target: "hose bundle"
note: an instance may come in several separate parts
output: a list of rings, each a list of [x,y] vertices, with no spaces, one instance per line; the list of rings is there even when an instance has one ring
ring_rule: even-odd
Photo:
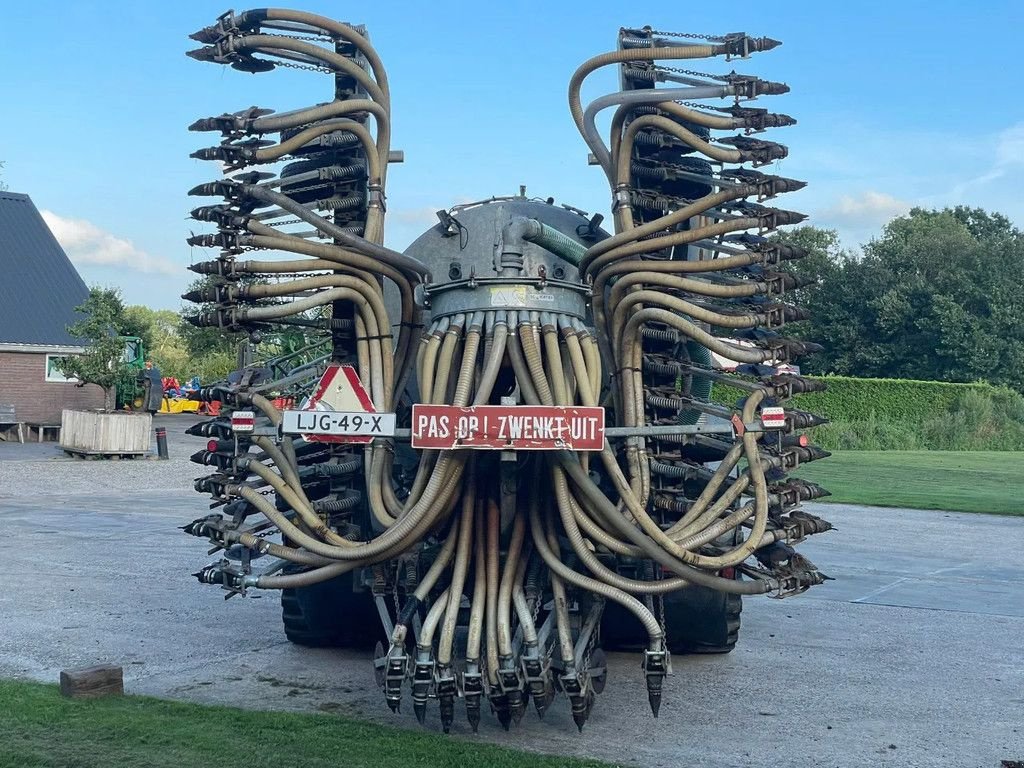
[[[570,111],[612,187],[616,234],[605,237],[574,209],[554,215],[519,196],[439,212],[440,225],[423,237],[448,249],[432,262],[383,247],[384,193],[390,150],[390,99],[386,73],[364,30],[301,12],[265,9],[225,15],[192,37],[206,45],[188,55],[254,72],[295,65],[334,76],[334,100],[281,113],[255,108],[198,121],[193,129],[221,131],[222,142],[193,156],[220,162],[233,176],[196,187],[191,194],[221,196],[223,203],[194,209],[194,218],[217,224],[217,233],[191,237],[193,245],[221,248],[221,258],[193,267],[212,282],[187,297],[213,306],[193,322],[258,335],[292,324],[331,339],[331,360],[355,365],[377,412],[396,412],[404,424],[413,402],[467,408],[498,404],[603,407],[619,431],[594,452],[426,450],[414,455],[393,439],[376,439],[368,448],[291,438],[279,432],[283,416],[272,395],[308,393],[319,364],[253,366],[199,396],[260,413],[252,437],[233,432],[225,416],[195,427],[212,440],[194,459],[217,469],[196,484],[225,508],[185,527],[225,551],[225,558],[196,575],[235,594],[251,588],[298,590],[346,577],[379,615],[385,632],[374,663],[388,705],[396,711],[408,686],[421,723],[429,700],[436,697],[445,731],[453,724],[455,699],[464,698],[469,723],[477,729],[485,697],[504,728],[521,719],[530,700],[542,717],[557,692],[565,693],[581,730],[606,679],[601,637],[605,605],[619,605],[644,630],[643,668],[650,707],[657,717],[670,662],[664,598],[696,587],[734,595],[798,593],[826,578],[789,546],[831,526],[797,507],[826,491],[784,473],[823,454],[797,432],[822,420],[801,411],[788,411],[781,429],[769,428],[765,410],[818,385],[780,368],[814,345],[780,336],[775,329],[804,315],[784,299],[801,281],[777,266],[802,252],[764,235],[802,216],[760,204],[802,183],[734,166],[784,157],[784,146],[742,135],[712,141],[710,130],[756,131],[794,121],[739,103],[786,87],[741,75],[678,74],[657,61],[746,55],[778,44],[737,34],[699,45],[660,40],[649,29],[621,31],[619,50],[587,61],[570,80]],[[580,88],[590,72],[611,63],[621,66],[627,89],[582,107]],[[710,402],[712,383],[727,383],[745,394],[734,409]],[[676,102],[724,97],[736,100],[718,114]],[[596,135],[595,115],[616,105],[609,144]],[[269,260],[238,260],[254,249],[283,253]],[[712,354],[739,362],[733,373],[715,368]],[[242,170],[285,162],[276,173]],[[252,563],[265,555],[275,564],[258,570]],[[658,89],[664,80],[687,87]],[[433,279],[441,264],[449,280]]]

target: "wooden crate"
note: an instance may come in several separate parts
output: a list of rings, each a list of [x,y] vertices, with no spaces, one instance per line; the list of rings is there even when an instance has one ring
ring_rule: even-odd
[[[123,695],[123,669],[119,666],[108,664],[103,664],[92,667],[73,670],[61,670],[60,675],[60,691],[62,695],[73,698],[95,698],[114,695]]]
[[[99,455],[111,454],[122,455],[146,453],[150,450],[152,427],[152,417],[147,413],[130,413],[63,410],[61,420],[60,447],[69,452],[82,454]]]

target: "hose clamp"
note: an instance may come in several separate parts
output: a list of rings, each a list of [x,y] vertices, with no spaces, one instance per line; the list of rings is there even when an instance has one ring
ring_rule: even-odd
[[[613,211],[617,211],[622,207],[631,207],[631,201],[630,188],[626,185],[619,185],[614,192],[612,204]]]
[[[367,188],[368,190],[368,207],[375,208],[379,208],[382,212],[386,212],[386,197],[384,193],[382,185],[378,184],[369,184]]]

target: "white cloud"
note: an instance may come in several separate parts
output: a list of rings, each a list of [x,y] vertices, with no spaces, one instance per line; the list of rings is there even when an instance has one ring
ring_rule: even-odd
[[[996,157],[997,163],[1002,167],[1024,166],[1024,121],[1002,131],[997,138]]]
[[[141,272],[180,275],[182,268],[165,258],[153,255],[135,246],[132,242],[104,230],[87,220],[67,218],[44,209],[41,214],[53,234],[75,265],[93,265],[116,266]]]
[[[816,218],[821,221],[840,228],[860,229],[870,227],[880,227],[896,217],[907,213],[913,206],[909,203],[886,193],[869,190],[856,196],[844,195],[833,205],[817,212]]]
[[[955,186],[950,194],[956,199],[962,198],[970,189],[984,186],[1004,177],[1012,171],[1024,167],[1024,121],[1003,130],[996,135],[991,146],[992,164],[986,172]]]

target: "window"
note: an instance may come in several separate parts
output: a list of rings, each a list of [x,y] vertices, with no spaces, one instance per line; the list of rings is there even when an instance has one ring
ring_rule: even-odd
[[[142,343],[141,339],[127,338],[125,341],[125,345],[122,357],[124,363],[133,363],[139,360],[142,356]]]
[[[46,366],[45,381],[59,383],[78,383],[79,379],[67,376],[59,369],[59,362],[64,355],[48,355],[46,357]]]

